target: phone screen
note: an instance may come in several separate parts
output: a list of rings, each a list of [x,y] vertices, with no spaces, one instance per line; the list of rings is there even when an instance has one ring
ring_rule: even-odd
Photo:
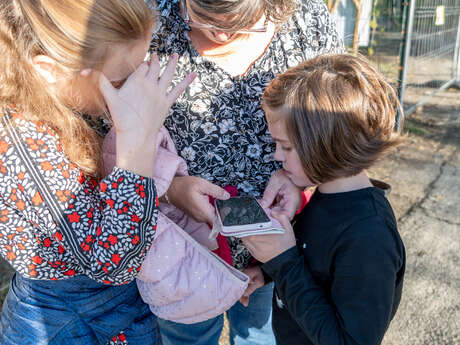
[[[234,226],[250,224],[265,223],[270,222],[270,220],[263,209],[253,197],[244,196],[242,197],[235,197],[225,200],[216,200],[215,202],[217,210],[219,213],[223,226]]]

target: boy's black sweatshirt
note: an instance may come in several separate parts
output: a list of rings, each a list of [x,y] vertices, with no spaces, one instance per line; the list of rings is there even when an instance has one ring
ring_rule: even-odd
[[[395,217],[383,191],[375,187],[371,187],[355,191],[331,194],[324,194],[316,191],[304,209],[295,219],[294,229],[297,240],[297,247],[292,248],[264,264],[262,268],[275,281],[275,292],[273,302],[273,327],[278,345],[321,345],[352,344],[369,345],[380,344],[391,320],[396,312],[401,296],[405,266],[405,250],[397,229]]]

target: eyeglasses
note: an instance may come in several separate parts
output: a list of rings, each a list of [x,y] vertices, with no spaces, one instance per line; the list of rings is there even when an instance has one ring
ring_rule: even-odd
[[[197,29],[212,30],[226,32],[231,33],[242,34],[259,33],[263,33],[267,32],[267,22],[265,22],[263,27],[257,28],[243,29],[235,30],[223,29],[215,26],[211,24],[202,23],[198,23],[191,20],[188,13],[186,4],[186,0],[181,0],[181,4],[183,12],[183,19],[185,23],[192,27],[199,28]]]

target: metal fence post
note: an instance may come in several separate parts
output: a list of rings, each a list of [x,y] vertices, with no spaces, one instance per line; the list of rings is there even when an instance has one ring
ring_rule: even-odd
[[[404,4],[403,23],[403,35],[402,46],[400,50],[400,60],[398,84],[398,94],[401,105],[403,108],[404,102],[404,95],[406,84],[407,65],[410,54],[413,23],[416,0],[409,0]],[[396,124],[398,130],[401,123],[401,118],[404,114],[398,113],[397,126]]]
[[[401,106],[402,110],[404,106],[404,95],[406,84],[407,65],[410,54],[413,20],[415,5],[416,0],[408,0],[404,3],[403,20],[403,32],[402,30],[403,37],[400,52],[399,76],[398,81],[398,93],[399,99]],[[396,130],[400,129],[403,114],[399,110],[396,125]]]
[[[458,18],[457,32],[455,45],[454,52],[453,68],[452,73],[452,78],[457,85],[460,81],[459,75],[460,65],[460,57],[459,59],[460,53],[460,14]]]

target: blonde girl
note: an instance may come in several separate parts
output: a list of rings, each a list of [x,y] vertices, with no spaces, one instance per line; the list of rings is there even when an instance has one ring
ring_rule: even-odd
[[[141,0],[5,0],[0,6],[0,253],[16,271],[2,310],[0,333],[0,344],[152,344],[159,344],[155,317],[141,301],[134,280],[155,234],[157,209],[155,184],[152,178],[156,136],[172,103],[191,81],[193,74],[187,77],[175,87],[170,88],[177,58],[173,56],[162,74],[156,56],[144,61],[155,22],[155,18],[148,3]],[[98,116],[105,113],[110,118],[117,132],[117,148],[116,167],[105,177],[102,172],[101,141],[105,130]]]

